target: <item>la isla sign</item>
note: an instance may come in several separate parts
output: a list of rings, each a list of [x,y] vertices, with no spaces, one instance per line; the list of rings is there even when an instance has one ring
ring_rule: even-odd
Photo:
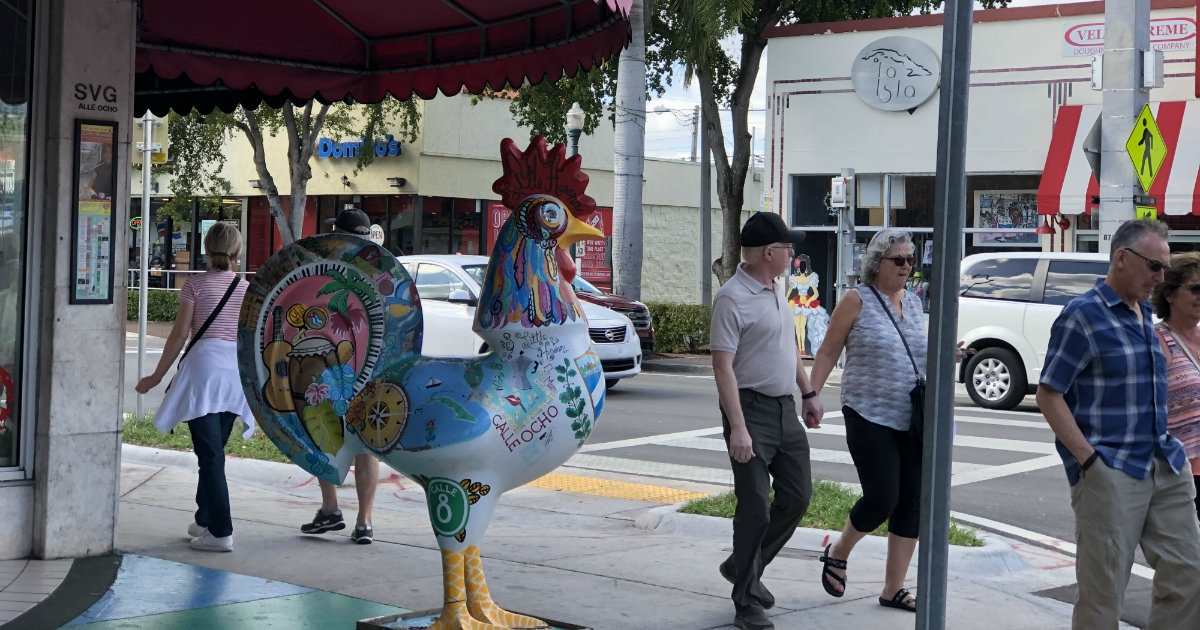
[[[1162,51],[1183,51],[1196,49],[1196,20],[1185,17],[1150,19],[1150,41],[1152,49]],[[1068,24],[1064,26],[1063,43],[1063,57],[1095,56],[1104,53],[1104,22],[1095,22]]]

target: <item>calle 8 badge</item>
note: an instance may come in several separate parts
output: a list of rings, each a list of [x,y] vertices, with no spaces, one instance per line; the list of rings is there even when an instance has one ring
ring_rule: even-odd
[[[436,534],[441,536],[452,537],[464,529],[469,515],[469,498],[467,493],[458,483],[446,478],[430,478],[427,484],[427,498],[431,521]]]

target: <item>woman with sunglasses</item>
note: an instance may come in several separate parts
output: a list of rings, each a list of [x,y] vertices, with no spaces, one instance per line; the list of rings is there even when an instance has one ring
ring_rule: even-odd
[[[826,547],[820,581],[826,592],[837,598],[845,594],[847,560],[858,541],[888,520],[888,549],[883,587],[878,602],[883,606],[916,612],[916,598],[903,586],[917,542],[920,511],[921,445],[919,436],[909,434],[912,406],[909,394],[915,379],[914,366],[924,378],[927,349],[926,321],[921,299],[905,289],[915,263],[911,233],[890,228],[877,233],[868,246],[861,263],[861,283],[838,300],[823,342],[817,351],[811,377],[812,384],[819,393],[844,348],[845,360],[841,391],[847,446],[858,472],[863,494],[851,511],[838,540]]]
[[[1154,327],[1168,361],[1167,371],[1168,391],[1167,399],[1168,432],[1182,442],[1189,460],[1194,481],[1200,494],[1200,365],[1196,362],[1200,354],[1200,289],[1200,252],[1173,253],[1163,282],[1157,285],[1151,296],[1156,315],[1163,320]],[[1200,518],[1200,496],[1196,500],[1198,518]]]

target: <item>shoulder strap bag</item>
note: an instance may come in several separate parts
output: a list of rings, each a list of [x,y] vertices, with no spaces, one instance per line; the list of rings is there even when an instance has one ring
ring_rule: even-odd
[[[915,373],[915,386],[910,392],[912,407],[909,433],[920,438],[923,434],[925,391],[926,381],[916,365],[913,355],[889,305],[884,302],[881,295],[874,286],[868,285],[896,329],[905,348]]]
[[[221,299],[197,332],[191,339],[177,362],[177,370],[186,356],[211,325],[228,301],[239,282],[240,278],[235,274],[234,278]],[[174,377],[167,387],[165,391],[169,391],[174,381]]]

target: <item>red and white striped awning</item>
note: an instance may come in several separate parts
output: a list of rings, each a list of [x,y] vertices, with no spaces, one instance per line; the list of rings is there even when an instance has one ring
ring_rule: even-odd
[[[1099,187],[1081,146],[1101,111],[1100,105],[1065,105],[1059,108],[1037,196],[1038,215],[1090,213],[1094,205],[1091,200],[1099,194]],[[1151,103],[1151,108],[1169,151],[1148,194],[1156,200],[1160,214],[1175,215],[1200,214],[1200,141],[1200,101]],[[1181,136],[1192,139],[1181,143]]]

